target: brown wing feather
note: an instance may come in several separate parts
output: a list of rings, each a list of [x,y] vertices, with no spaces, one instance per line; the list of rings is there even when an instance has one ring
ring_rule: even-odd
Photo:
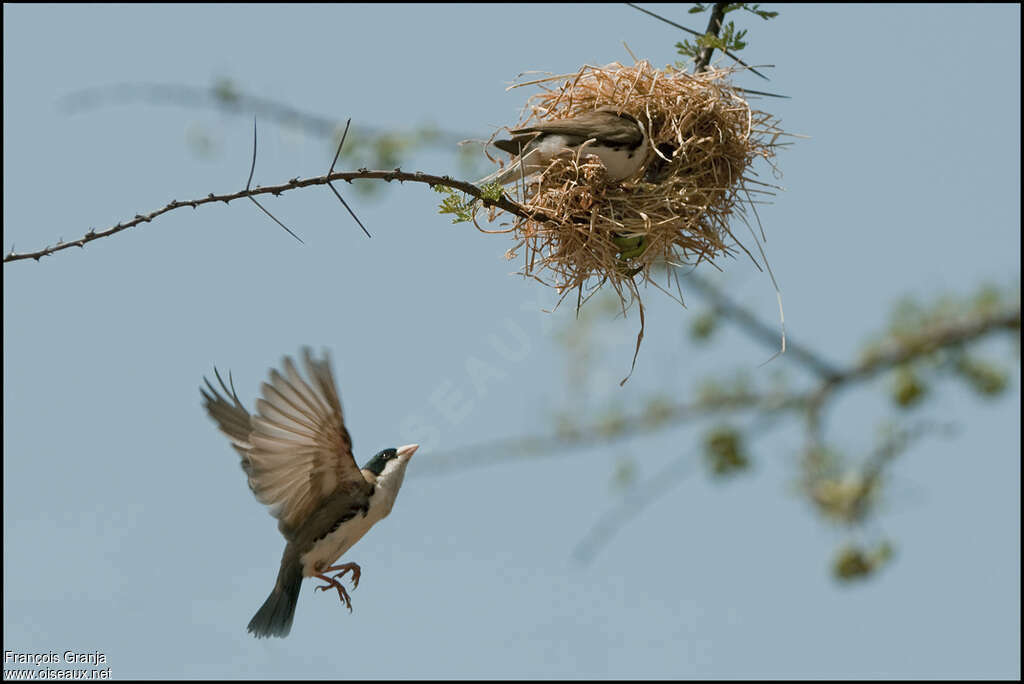
[[[636,122],[630,117],[617,115],[614,110],[600,109],[566,119],[543,122],[536,125],[510,130],[513,136],[534,132],[559,134],[578,137],[584,140],[594,138],[602,142],[634,146],[642,143],[643,135]]]
[[[520,154],[522,149],[529,141],[533,136],[527,137],[521,136],[508,140],[495,140],[492,144],[499,149],[511,155],[516,156]]]
[[[298,526],[328,497],[340,492],[350,492],[354,500],[367,496],[371,487],[363,477],[354,461],[350,436],[345,426],[339,398],[328,359],[314,360],[307,347],[302,354],[308,381],[299,373],[293,361],[285,357],[281,372],[272,369],[269,383],[263,383],[256,415],[249,415],[241,405],[232,388],[229,392],[218,374],[222,389],[231,396],[233,403],[226,400],[206,381],[211,394],[202,391],[208,411],[242,456],[242,465],[251,488],[259,501],[271,507],[272,514],[279,518],[279,527],[286,538],[291,538]]]
[[[242,469],[249,473],[248,452],[251,447],[249,443],[249,435],[251,431],[251,416],[241,403],[233,386],[233,382],[229,374],[230,390],[215,367],[215,375],[223,391],[223,395],[212,385],[208,379],[204,378],[207,389],[199,388],[204,401],[204,407],[212,418],[217,422],[219,428],[230,440],[242,459]],[[224,395],[231,398],[230,402]]]

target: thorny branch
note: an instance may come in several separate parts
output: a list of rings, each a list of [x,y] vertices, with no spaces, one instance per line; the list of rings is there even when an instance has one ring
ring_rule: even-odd
[[[717,37],[721,29],[727,3],[719,2],[714,4],[705,34],[712,34]],[[714,49],[712,45],[703,48],[699,56],[695,62],[695,72],[700,72],[706,70],[709,66]]]
[[[626,3],[627,5],[661,21],[698,37],[705,35],[681,25],[653,12],[640,7],[633,3]],[[713,31],[716,36],[720,28],[722,15],[724,17],[724,5],[727,3],[717,3],[712,14],[712,21],[709,22],[708,31]],[[768,78],[736,56],[726,49],[725,54],[760,77],[769,80]],[[704,63],[704,68],[706,68],[711,56],[709,51],[708,56],[708,61]],[[714,19],[716,11],[718,14],[718,21],[715,25]],[[703,70],[698,67],[697,71]],[[720,4],[723,8],[719,9]]]
[[[418,172],[406,172],[397,168],[391,171],[362,169],[346,172],[332,172],[325,175],[302,179],[294,178],[283,184],[255,188],[219,195],[211,193],[207,197],[183,201],[173,200],[163,207],[146,214],[138,214],[132,219],[101,230],[91,229],[81,238],[67,242],[61,241],[36,251],[17,253],[13,250],[4,257],[4,263],[28,259],[38,259],[72,247],[83,247],[89,242],[115,234],[143,223],[147,223],[165,213],[185,207],[197,208],[205,204],[220,202],[229,203],[234,200],[268,194],[278,196],[286,192],[300,188],[328,184],[332,181],[350,181],[358,179],[375,179],[391,181],[423,183],[433,187],[439,185],[459,190],[483,202],[484,206],[497,208],[523,218],[540,220],[544,218],[502,195],[497,201],[487,197],[480,188],[471,183],[454,179],[448,176],[440,176]]]
[[[333,172],[348,130],[347,123],[335,159],[327,175],[304,179],[294,178],[287,183],[274,186],[250,188],[256,160],[255,124],[252,167],[246,189],[240,192],[217,195],[212,193],[204,198],[183,201],[173,200],[161,208],[100,230],[92,228],[80,238],[66,242],[62,240],[38,250],[29,252],[15,252],[13,248],[3,259],[3,263],[31,259],[38,261],[43,257],[73,247],[83,248],[88,243],[148,222],[165,213],[186,206],[196,209],[201,205],[213,202],[230,203],[234,199],[248,198],[266,214],[300,242],[303,240],[254,198],[259,195],[270,193],[278,196],[289,190],[314,185],[328,185],[369,238],[369,232],[331,183],[336,180],[373,179],[393,180],[425,183],[431,186],[443,185],[462,191],[483,202],[484,207],[495,207],[522,218],[540,220],[545,218],[502,195],[498,200],[485,197],[481,189],[470,183],[420,172],[403,172],[399,167],[391,171],[372,171],[364,168],[354,172]],[[281,122],[294,124],[311,133],[323,136],[332,135],[338,128],[334,120],[314,115],[272,99],[240,93],[227,80],[208,88],[198,88],[179,84],[127,83],[84,90],[67,96],[60,106],[70,113],[98,106],[106,101],[115,102],[137,100],[193,106],[199,104],[211,104],[217,108],[235,111],[250,110],[262,113]],[[707,31],[717,35],[720,30],[726,3],[715,3]],[[631,3],[625,3],[631,7],[697,36],[703,35]],[[696,62],[696,72],[708,66],[714,48],[707,47]],[[726,54],[761,77],[767,78],[725,49]],[[439,137],[458,142],[454,134],[441,132]]]
[[[303,243],[302,239],[279,220],[261,204],[250,194],[249,199],[270,218],[301,243]],[[253,153],[251,167],[245,190],[246,192],[250,191],[253,177],[255,170],[257,154],[257,135],[256,122],[254,118]]]
[[[328,180],[328,186],[342,204],[364,232],[368,238],[372,237],[369,232],[358,217],[331,182]],[[334,172],[334,168],[341,153],[344,142],[347,136],[351,121],[350,117],[346,122],[345,128],[338,146],[336,153],[329,170],[328,175]]]

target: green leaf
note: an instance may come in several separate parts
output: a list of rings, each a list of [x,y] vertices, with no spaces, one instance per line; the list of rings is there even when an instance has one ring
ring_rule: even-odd
[[[474,202],[466,196],[451,188],[446,186],[436,185],[433,190],[446,195],[439,206],[439,213],[444,214],[453,214],[455,218],[451,219],[453,224],[472,221],[475,211]]]
[[[970,357],[965,354],[958,360],[955,370],[968,384],[975,392],[984,397],[994,397],[1003,393],[1007,388],[1009,381],[1009,375],[1007,370],[993,363],[980,359]]]
[[[869,577],[890,561],[893,555],[893,548],[890,542],[883,540],[872,549],[858,545],[850,544],[841,548],[834,558],[832,566],[832,572],[835,579],[842,582],[847,582],[864,579]]]
[[[926,397],[928,388],[918,373],[911,369],[908,365],[904,365],[896,371],[891,394],[892,399],[900,408],[909,408],[916,405]]]
[[[704,437],[704,454],[705,460],[713,475],[717,477],[723,477],[733,475],[749,468],[750,463],[743,444],[741,433],[731,426],[725,425],[715,428]]]
[[[501,199],[503,192],[503,186],[496,182],[494,183],[488,184],[481,187],[482,194],[484,199],[488,199],[496,202]]]
[[[684,42],[677,42],[675,46],[679,54],[687,57],[694,58],[700,53],[700,49],[697,45],[691,44],[689,40],[685,40]],[[680,68],[685,68],[685,64],[684,66]]]
[[[775,11],[768,11],[760,10],[760,4],[754,4],[742,3],[742,8],[758,16],[764,20],[768,20],[778,16],[779,12]]]

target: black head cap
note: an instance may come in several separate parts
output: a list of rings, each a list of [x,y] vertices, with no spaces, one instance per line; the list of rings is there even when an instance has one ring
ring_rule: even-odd
[[[376,476],[380,476],[384,469],[388,461],[397,458],[397,450],[393,447],[379,452],[363,466],[363,469],[371,471]]]

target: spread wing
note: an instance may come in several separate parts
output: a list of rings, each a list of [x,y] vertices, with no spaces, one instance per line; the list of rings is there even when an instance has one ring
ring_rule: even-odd
[[[314,512],[324,499],[340,491],[350,491],[354,500],[367,496],[372,488],[363,477],[354,461],[350,436],[344,424],[343,415],[328,358],[314,361],[307,347],[303,352],[303,361],[308,381],[300,375],[291,358],[284,358],[281,371],[271,370],[269,383],[262,383],[255,416],[249,414],[239,400],[232,385],[229,390],[217,372],[223,395],[206,379],[207,389],[201,389],[205,407],[240,454],[250,487],[259,501],[271,507],[271,513],[279,519],[279,528],[286,538],[291,538],[298,526]]]
[[[600,109],[566,119],[545,122],[532,126],[512,130],[513,137],[518,138],[527,133],[550,133],[579,138],[579,142],[592,138],[604,143],[627,145],[633,147],[642,144],[643,134],[636,121],[627,115],[617,115],[614,110]]]

